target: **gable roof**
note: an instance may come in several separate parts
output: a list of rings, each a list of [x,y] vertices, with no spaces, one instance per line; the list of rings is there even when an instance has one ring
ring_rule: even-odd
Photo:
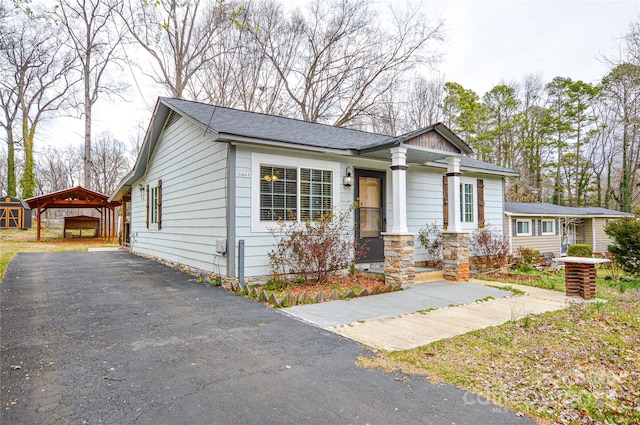
[[[29,205],[31,209],[39,208],[94,208],[109,207],[112,203],[108,201],[108,196],[85,188],[80,186],[58,191],[24,200]],[[116,202],[113,206],[117,205]]]
[[[160,101],[190,117],[206,128],[210,128],[220,134],[222,139],[237,136],[281,142],[289,144],[326,148],[355,150],[392,140],[391,136],[300,120],[234,109],[173,98],[161,98]]]
[[[531,203],[505,202],[505,214],[510,215],[539,216],[566,216],[589,217],[619,217],[630,216],[631,214],[609,209],[598,207],[570,207],[562,206],[546,203]]]
[[[125,176],[116,190],[109,199],[120,199],[129,189],[132,184],[144,175],[148,162],[165,127],[174,114],[184,117],[211,134],[212,140],[236,143],[245,143],[286,147],[336,153],[341,155],[360,156],[390,160],[390,147],[403,146],[408,148],[407,162],[419,163],[440,167],[447,164],[432,162],[445,157],[442,150],[432,146],[416,146],[410,142],[431,131],[437,133],[440,141],[451,148],[447,155],[462,156],[461,167],[473,167],[474,171],[505,175],[518,175],[514,171],[463,156],[472,153],[472,149],[460,138],[443,124],[439,123],[397,137],[340,127],[259,113],[245,111],[175,98],[159,97],[134,167],[129,174]]]

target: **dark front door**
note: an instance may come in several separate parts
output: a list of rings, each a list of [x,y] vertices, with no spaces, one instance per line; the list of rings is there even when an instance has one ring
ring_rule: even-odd
[[[355,200],[358,206],[355,217],[356,231],[356,239],[359,247],[363,246],[367,254],[362,258],[357,262],[377,262],[384,261],[384,244],[382,234],[385,231],[386,221],[384,214],[384,202],[385,172],[363,170],[355,169]]]

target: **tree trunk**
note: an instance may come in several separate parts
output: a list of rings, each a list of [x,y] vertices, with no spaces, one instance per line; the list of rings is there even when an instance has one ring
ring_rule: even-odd
[[[84,73],[84,95],[85,129],[84,158],[84,188],[91,189],[91,136],[92,114],[92,104],[93,104],[90,93],[91,75],[90,76],[91,54],[89,49],[85,55],[85,61],[83,69]]]
[[[8,147],[7,160],[7,196],[13,197],[17,197],[16,173],[15,166],[15,144],[12,132],[9,127],[7,130],[7,143]]]

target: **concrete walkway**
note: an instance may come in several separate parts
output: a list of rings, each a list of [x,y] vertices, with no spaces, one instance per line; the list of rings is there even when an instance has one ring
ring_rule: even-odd
[[[339,301],[299,306],[283,309],[286,313],[374,348],[386,350],[406,350],[479,329],[502,324],[512,320],[520,319],[530,314],[537,314],[564,308],[571,302],[583,302],[585,300],[567,297],[563,292],[547,290],[520,285],[480,281],[454,283],[440,282],[416,284],[402,291],[359,298],[348,301]],[[515,296],[510,292],[487,286],[510,286],[524,291],[527,295]],[[421,312],[433,308],[438,310]]]

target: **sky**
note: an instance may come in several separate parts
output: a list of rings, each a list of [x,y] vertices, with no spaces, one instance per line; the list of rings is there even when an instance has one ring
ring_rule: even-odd
[[[546,82],[558,76],[595,83],[608,73],[609,66],[603,58],[619,58],[621,38],[628,30],[633,21],[640,18],[640,0],[588,0],[574,1],[534,0],[425,0],[416,2],[429,15],[439,16],[444,20],[446,39],[440,48],[444,60],[433,70],[447,81],[452,81],[474,91],[480,96],[502,82],[520,81],[528,74],[540,75]],[[164,94],[143,88],[144,96],[132,84],[127,102],[100,100],[94,111],[94,136],[108,129],[119,139],[126,143],[142,128],[146,130],[156,98]],[[46,127],[48,144],[83,145],[83,123],[76,119],[59,120]]]

